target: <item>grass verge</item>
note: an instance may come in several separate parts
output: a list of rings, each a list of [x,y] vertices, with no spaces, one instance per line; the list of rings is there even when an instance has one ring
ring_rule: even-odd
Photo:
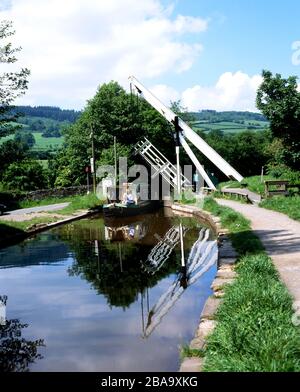
[[[103,200],[99,200],[95,194],[92,193],[88,195],[78,196],[73,196],[70,202],[69,206],[68,206],[63,209],[54,212],[65,215],[66,214],[71,214],[79,210],[85,210],[94,209],[103,205],[104,201]]]
[[[253,176],[245,178],[241,183],[247,185],[245,187],[251,191],[262,195],[264,194],[264,190],[265,184],[264,186],[264,181],[276,179],[271,176],[266,175],[263,177],[263,182],[261,182],[261,176]],[[241,184],[240,182],[236,181],[228,181],[219,184],[218,187],[220,189],[226,186],[229,188],[241,188]]]
[[[9,240],[20,235],[25,235],[25,233],[28,229],[34,225],[40,224],[42,223],[46,224],[55,222],[59,220],[58,218],[48,217],[42,217],[40,218],[34,218],[30,220],[19,222],[0,221],[0,239],[2,243],[5,240]]]
[[[292,299],[286,288],[280,280],[271,259],[267,256],[259,240],[251,231],[250,222],[240,214],[228,208],[220,207],[212,198],[208,198],[205,202],[204,208],[220,218],[223,226],[229,229],[232,242],[240,256],[237,266],[238,276],[232,285],[228,286],[225,291],[225,295],[216,315],[217,325],[215,329],[208,339],[205,351],[205,359],[203,371],[266,372],[300,371],[300,329],[292,324]],[[193,356],[197,354],[193,350]],[[200,351],[199,356],[204,355]]]
[[[274,196],[274,197],[262,201],[260,204],[261,207],[276,211],[281,212],[287,215],[291,218],[300,221],[300,196],[286,197],[278,196]]]
[[[236,194],[236,195],[231,194],[227,193],[223,193],[220,191],[215,191],[213,194],[214,198],[221,198],[223,199],[237,201],[243,204],[248,204],[248,203],[244,196]]]
[[[63,209],[55,211],[55,213],[60,214],[71,214],[79,210],[93,209],[102,205],[103,201],[98,199],[95,194],[92,193],[87,195],[81,195],[65,197],[59,198],[60,197],[52,198],[47,198],[39,201],[35,201],[25,200],[20,203],[20,208],[27,208],[36,207],[54,204],[69,202],[69,206],[68,206]],[[50,210],[49,213],[53,213]]]
[[[36,217],[29,220],[16,222],[10,221],[0,221],[0,238],[2,241],[6,239],[11,239],[25,233],[30,228],[34,225],[52,223],[64,219],[64,215],[71,215],[76,212],[82,210],[94,209],[102,205],[103,201],[99,200],[93,193],[88,195],[80,196],[75,196],[67,198],[50,198],[37,202],[32,202],[24,204],[23,208],[35,206],[41,206],[51,204],[55,204],[61,202],[66,201],[70,202],[69,206],[61,210],[55,211],[54,213],[61,216],[61,218],[57,217],[53,217],[50,215],[53,211],[49,211],[49,216],[44,215],[40,217]]]
[[[75,196],[69,196],[67,197],[52,197],[46,198],[42,200],[23,200],[19,202],[19,208],[27,208],[43,206],[47,205],[56,204],[67,202],[71,202],[74,197]]]

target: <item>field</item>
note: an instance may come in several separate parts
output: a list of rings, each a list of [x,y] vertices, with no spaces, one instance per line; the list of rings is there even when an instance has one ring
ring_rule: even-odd
[[[63,145],[64,139],[63,137],[54,137],[48,138],[42,137],[42,133],[38,132],[33,133],[34,137],[35,137],[36,143],[33,148],[34,151],[51,151],[59,149]]]
[[[40,132],[33,132],[33,135],[35,139],[36,143],[32,149],[34,151],[55,151],[59,149],[63,145],[64,139],[63,137],[54,137],[48,138],[42,137],[42,133]],[[14,139],[14,135],[9,135],[11,136],[4,137],[0,139],[0,145],[5,142],[5,141]]]
[[[248,130],[257,131],[261,131],[268,127],[268,122],[264,121],[252,120],[248,121],[246,120],[238,122],[227,121],[215,122],[211,122],[203,120],[201,121],[197,121],[191,122],[192,126],[194,130],[201,130],[205,132],[208,132],[212,130],[217,130],[222,131],[225,133],[233,133],[242,132]]]

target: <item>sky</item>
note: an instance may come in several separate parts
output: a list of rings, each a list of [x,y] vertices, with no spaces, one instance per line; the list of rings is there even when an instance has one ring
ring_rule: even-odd
[[[182,105],[191,111],[207,109],[222,110],[247,110],[256,111],[255,102],[256,91],[261,81],[261,70],[266,69],[285,76],[293,75],[300,76],[300,1],[294,0],[104,0],[0,0],[0,20],[12,20],[17,34],[11,39],[14,44],[22,46],[22,50],[18,55],[19,61],[10,70],[27,66],[31,71],[28,92],[15,103],[27,105],[50,105],[79,110],[84,108],[88,99],[92,98],[101,84],[114,80],[118,81],[125,89],[129,89],[128,76],[134,75],[160,99],[166,104],[180,99]],[[7,65],[0,64],[0,73],[7,69]]]

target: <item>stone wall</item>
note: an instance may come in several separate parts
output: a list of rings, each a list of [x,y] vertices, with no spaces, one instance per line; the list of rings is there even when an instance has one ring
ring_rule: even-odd
[[[56,197],[64,197],[76,195],[83,195],[87,193],[87,186],[72,186],[74,187],[61,188],[57,188],[42,190],[33,191],[28,193],[22,197],[22,199],[31,200],[41,200],[45,198]],[[91,192],[91,187],[90,190]]]

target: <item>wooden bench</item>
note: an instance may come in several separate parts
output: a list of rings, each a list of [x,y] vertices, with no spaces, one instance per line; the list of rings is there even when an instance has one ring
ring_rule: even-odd
[[[243,199],[248,203],[252,203],[247,194],[241,191],[237,190],[230,190],[222,189],[221,192],[223,195],[223,196],[227,195],[231,196],[235,196],[237,200],[238,199]]]
[[[281,195],[286,196],[289,194],[288,189],[289,185],[289,181],[287,180],[267,180],[269,181],[265,181],[265,197],[271,197],[275,195]]]
[[[288,184],[287,187],[287,189],[290,189],[297,188],[297,192],[300,193],[300,184]]]

